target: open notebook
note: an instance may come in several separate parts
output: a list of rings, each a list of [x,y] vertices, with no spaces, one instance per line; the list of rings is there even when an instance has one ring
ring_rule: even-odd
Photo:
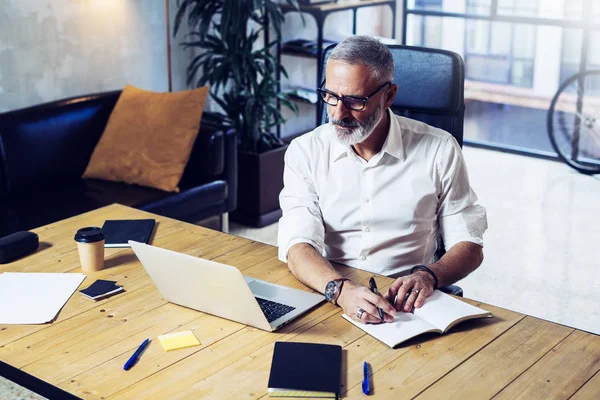
[[[418,335],[428,332],[444,333],[460,322],[471,319],[492,316],[490,312],[456,299],[436,289],[419,310],[415,308],[414,313],[397,312],[394,322],[378,324],[362,324],[354,321],[344,314],[344,318],[377,339],[392,347]]]

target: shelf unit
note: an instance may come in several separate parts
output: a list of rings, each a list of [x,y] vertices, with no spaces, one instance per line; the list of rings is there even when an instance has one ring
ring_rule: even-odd
[[[305,52],[300,39],[284,43],[279,43],[277,47],[277,55],[278,63],[281,64],[281,54],[292,56],[307,57],[316,59],[317,67],[315,90],[319,87],[322,73],[322,57],[324,48],[333,42],[324,41],[323,33],[325,21],[330,14],[348,10],[352,10],[352,35],[356,34],[357,16],[357,11],[361,8],[381,6],[390,6],[392,13],[392,38],[395,38],[396,8],[396,0],[345,0],[347,1],[332,2],[316,4],[300,4],[299,10],[286,4],[282,4],[281,7],[284,15],[294,12],[298,12],[312,16],[316,22],[317,28],[317,38],[316,45],[311,47],[306,47]],[[320,124],[319,117],[322,105],[317,101],[316,126]],[[280,81],[281,77],[279,68],[277,71],[277,80]]]

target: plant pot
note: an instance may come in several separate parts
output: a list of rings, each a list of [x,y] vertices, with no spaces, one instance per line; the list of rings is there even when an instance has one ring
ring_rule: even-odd
[[[237,208],[231,215],[232,221],[255,227],[262,227],[277,222],[282,214],[279,204],[279,195],[283,187],[284,154],[288,146],[286,145],[279,148],[262,153],[238,152],[238,187]]]

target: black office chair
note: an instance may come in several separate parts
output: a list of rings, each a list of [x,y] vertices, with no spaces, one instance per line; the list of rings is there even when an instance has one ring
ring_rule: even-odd
[[[456,53],[444,50],[400,45],[389,45],[395,64],[395,74],[394,81],[398,86],[397,95],[391,107],[392,111],[396,114],[424,122],[430,125],[447,131],[454,136],[461,147],[463,142],[464,102],[464,64],[461,56]],[[323,53],[321,83],[325,77],[325,67],[330,54],[335,45],[331,45]],[[451,285],[439,289],[445,292],[459,296],[463,296],[463,291],[459,286]],[[319,119],[322,124],[327,122],[327,114],[321,102],[318,106]],[[436,253],[436,259],[440,258],[445,252],[441,235],[438,239],[438,249]]]

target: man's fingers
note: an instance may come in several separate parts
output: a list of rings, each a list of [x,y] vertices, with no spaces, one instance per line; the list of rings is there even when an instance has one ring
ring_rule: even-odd
[[[392,307],[390,303],[380,296],[369,292],[363,299],[355,315],[351,315],[352,318],[362,323],[379,323],[383,322],[380,317],[377,307],[381,308],[383,312],[384,321],[389,322],[393,321],[396,310]]]
[[[353,314],[349,314],[350,317],[355,320],[364,324],[367,319],[368,314],[364,309],[360,308],[359,308],[357,312]]]
[[[409,286],[405,286],[401,287],[397,294],[395,307],[397,311],[401,311],[403,306],[405,303],[408,287]]]
[[[392,304],[397,295],[399,291],[403,284],[403,282],[402,278],[397,278],[390,286],[387,291],[384,297]]]
[[[393,303],[393,301],[396,295],[396,293],[393,293],[390,286],[384,295],[384,298],[390,302],[391,303]]]
[[[378,315],[377,309],[369,303],[368,305],[364,305],[364,308],[360,307],[357,312],[353,315],[350,316],[357,321],[365,324],[368,323],[375,323],[382,322]]]
[[[396,310],[388,300],[380,296],[378,296],[376,302],[375,301],[375,306],[381,308],[381,310],[385,313],[390,315],[393,316],[396,314]]]
[[[419,308],[423,305],[425,300],[427,296],[424,290],[421,290],[419,293],[417,298],[414,304],[415,308]]]
[[[377,324],[385,322],[381,320],[378,315],[374,316],[370,314],[368,314],[364,322],[366,324]]]
[[[398,292],[398,291],[403,284],[403,279],[401,278],[397,278],[392,284],[389,289],[389,291],[394,297]]]
[[[371,292],[367,292],[364,299],[370,303],[375,307],[381,308],[384,313],[393,316],[396,314],[396,311],[389,301],[387,301],[384,297],[379,294],[375,294]],[[375,310],[375,314],[379,319],[379,313]]]
[[[408,297],[404,306],[404,311],[407,312],[411,312],[413,308],[416,298],[417,300],[418,294],[416,291],[411,291]]]

